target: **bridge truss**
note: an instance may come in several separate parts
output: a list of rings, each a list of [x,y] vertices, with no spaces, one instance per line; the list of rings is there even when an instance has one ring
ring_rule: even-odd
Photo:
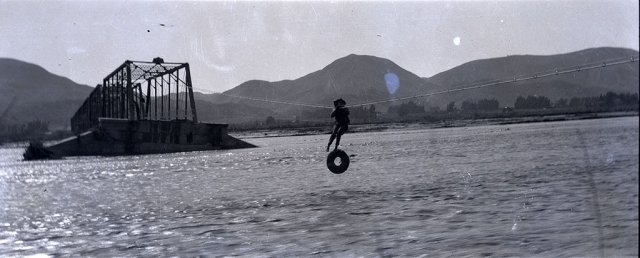
[[[87,131],[99,124],[99,118],[106,118],[130,120],[152,120],[159,121],[182,120],[189,120],[197,123],[197,117],[190,71],[188,63],[166,63],[160,58],[155,58],[153,62],[131,61],[126,61],[113,72],[103,79],[103,83],[96,87],[71,119],[72,131],[79,133]]]

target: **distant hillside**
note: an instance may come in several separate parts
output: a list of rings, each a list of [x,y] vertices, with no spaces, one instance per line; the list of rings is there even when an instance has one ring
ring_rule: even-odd
[[[551,99],[595,96],[611,91],[621,93],[638,93],[639,77],[639,62],[635,62],[626,64],[531,80],[442,95],[432,97],[427,100],[433,105],[444,106],[450,101],[460,102],[469,99],[476,100],[484,98],[496,98],[502,106],[512,106],[518,96],[537,95],[547,96]],[[494,80],[506,80],[518,76],[530,76],[536,73],[547,73],[565,69],[576,68],[584,64],[598,65],[604,60],[637,56],[638,52],[630,49],[610,48],[595,48],[566,54],[547,56],[540,56],[522,55],[472,61],[425,79],[426,83],[434,86],[434,90],[451,89]]]
[[[69,119],[88,95],[93,88],[86,85],[77,84],[66,78],[52,74],[41,67],[36,65],[12,59],[0,58],[0,103],[0,114],[5,114],[0,123],[9,124],[21,124],[29,121],[40,120],[50,122],[50,128],[69,126]]]
[[[261,99],[265,99],[308,104],[330,106],[334,99],[343,98],[350,104],[362,103],[420,92],[426,87],[423,79],[401,67],[389,60],[371,56],[353,54],[334,61],[322,69],[297,79],[274,82],[258,81],[249,81],[223,93],[231,95]],[[269,109],[287,116],[298,114],[306,108],[302,107],[249,100],[218,95],[212,95],[209,100],[216,103],[249,103],[254,106]],[[397,87],[388,86],[387,81],[396,82]]]
[[[274,82],[260,81],[249,81],[223,93],[244,97],[329,106],[332,100],[341,97],[347,100],[348,104],[366,103],[371,101],[413,95],[463,87],[483,82],[508,79],[519,76],[570,68],[588,64],[598,64],[604,60],[637,56],[638,52],[633,50],[616,48],[596,48],[565,54],[546,56],[523,55],[472,61],[436,75],[430,78],[421,78],[386,59],[363,55],[349,55],[333,62],[322,69],[297,79]],[[463,100],[497,99],[501,106],[513,106],[517,96],[542,95],[554,100],[561,98],[595,96],[611,91],[621,93],[638,93],[639,75],[638,62],[627,64],[538,79],[434,96],[426,98],[413,99],[428,106],[438,106],[443,109],[451,100],[460,104]],[[262,108],[276,112],[285,117],[297,115],[310,108],[229,97],[217,94],[208,96],[207,100],[216,103],[241,103]],[[399,103],[378,103],[378,110],[384,110],[390,105],[395,105]],[[392,86],[395,80],[397,89]]]

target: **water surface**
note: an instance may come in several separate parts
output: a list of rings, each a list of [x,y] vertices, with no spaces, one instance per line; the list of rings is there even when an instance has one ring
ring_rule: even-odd
[[[559,257],[638,256],[638,117],[545,123],[347,134],[343,138],[343,149],[352,156],[349,171],[340,175],[330,174],[325,165],[327,135],[248,139],[261,148],[117,157],[75,157],[62,160],[21,162],[22,149],[0,149],[0,256],[148,257],[238,256],[281,257],[337,257],[430,256],[443,257],[480,256]]]

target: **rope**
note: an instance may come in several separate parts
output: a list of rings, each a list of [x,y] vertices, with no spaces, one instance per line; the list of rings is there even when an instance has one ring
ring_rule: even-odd
[[[550,70],[528,74],[516,76],[512,78],[498,80],[487,82],[474,83],[465,85],[459,88],[450,89],[401,97],[378,100],[362,103],[348,105],[345,107],[356,107],[405,100],[411,99],[445,94],[482,88],[498,85],[519,82],[560,75],[573,73],[577,72],[602,68],[636,62],[639,57],[637,56],[632,56],[601,61],[583,64],[582,65]],[[218,94],[230,97],[258,101],[290,105],[318,108],[333,109],[333,107],[320,105],[300,103],[255,98],[210,91],[202,89],[194,88],[195,89],[209,93]]]
[[[323,108],[332,109],[333,107],[318,105],[300,103],[288,102],[284,101],[280,101],[264,99],[260,99],[248,97],[234,95],[223,93],[216,93],[218,94],[230,97],[260,101],[274,103],[301,106],[317,108]]]
[[[300,103],[291,102],[283,101],[271,100],[265,99],[261,99],[249,97],[235,95],[212,91],[200,88],[195,87],[191,87],[194,89],[203,92],[213,94],[217,94],[230,97],[258,101],[282,104],[301,106],[317,108],[320,108],[333,109],[333,107],[319,105]]]

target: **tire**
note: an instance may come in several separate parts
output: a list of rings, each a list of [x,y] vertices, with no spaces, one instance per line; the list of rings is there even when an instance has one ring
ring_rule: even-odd
[[[345,152],[341,150],[335,150],[331,152],[330,152],[327,157],[327,166],[330,171],[335,174],[340,174],[346,171],[348,168],[350,162],[349,157],[346,152]],[[341,164],[340,165],[336,165],[335,160],[338,156],[341,160]]]

